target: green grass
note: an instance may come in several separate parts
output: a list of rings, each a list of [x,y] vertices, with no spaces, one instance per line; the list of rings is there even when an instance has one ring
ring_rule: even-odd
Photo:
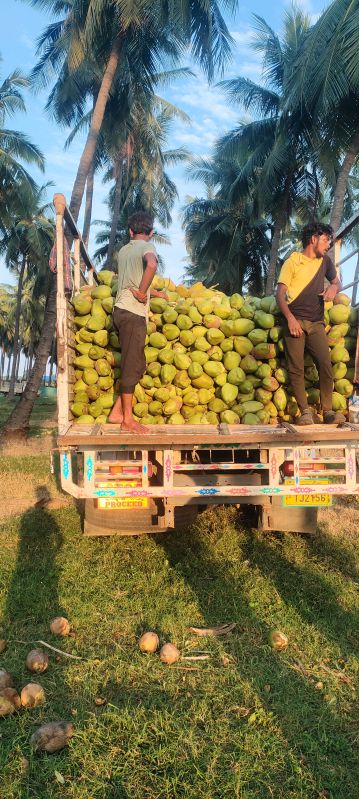
[[[0,667],[10,669],[19,689],[30,679],[23,662],[33,640],[41,639],[84,658],[80,661],[51,657],[48,671],[39,678],[48,698],[45,706],[0,720],[0,799],[183,799],[358,799],[358,713],[355,704],[355,686],[358,675],[358,574],[355,566],[359,550],[358,539],[345,534],[346,508],[340,510],[342,529],[332,533],[325,526],[314,539],[288,535],[266,536],[253,532],[240,521],[235,509],[206,511],[191,529],[154,537],[83,539],[75,506],[53,512],[33,510],[7,520],[0,528],[0,636],[10,640],[7,650],[0,658]],[[56,755],[32,755],[29,742],[32,733],[41,723],[62,718],[74,721],[77,730],[67,749]],[[211,658],[202,662],[183,661],[168,668],[155,656],[140,655],[136,640],[145,629],[156,629],[162,641],[174,641],[183,653],[204,648]],[[234,632],[223,639],[195,638],[188,633],[188,626],[212,626],[229,620],[238,623]],[[69,617],[75,636],[59,640],[49,632],[48,620],[59,614]],[[282,629],[290,640],[286,652],[272,652],[267,637],[272,628]],[[20,767],[23,756],[30,761],[27,772]],[[97,696],[107,700],[105,705],[96,706]],[[24,469],[30,469],[30,459],[24,459]]]
[[[47,434],[53,432],[47,427],[44,431],[43,423],[53,419],[53,430],[56,430],[56,401],[49,399],[38,397],[35,401],[30,420],[30,436],[38,436],[45,433]],[[14,407],[18,401],[18,397],[11,401],[10,401],[2,396],[0,400],[0,429],[4,425]]]

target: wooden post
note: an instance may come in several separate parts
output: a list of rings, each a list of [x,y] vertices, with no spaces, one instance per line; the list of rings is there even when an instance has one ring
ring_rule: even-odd
[[[67,333],[67,311],[64,287],[64,270],[63,266],[64,248],[64,240],[63,217],[66,206],[66,201],[64,195],[56,193],[53,199],[56,213],[56,246],[57,268],[57,394],[58,416],[58,427],[60,435],[64,428],[67,428],[70,420],[69,395],[69,387]]]
[[[341,243],[341,239],[337,239],[334,244],[334,261],[337,272],[339,278],[341,277],[340,273],[340,269],[339,262],[340,264]]]
[[[80,239],[75,238],[74,243],[74,287],[76,293],[80,290]]]

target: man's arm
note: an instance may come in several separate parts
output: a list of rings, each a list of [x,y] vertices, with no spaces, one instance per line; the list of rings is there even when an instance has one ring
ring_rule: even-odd
[[[130,288],[133,295],[139,302],[146,303],[147,299],[147,292],[151,284],[156,272],[157,268],[158,261],[156,255],[151,252],[147,252],[143,257],[145,267],[141,281],[138,289]]]
[[[324,300],[326,301],[330,301],[334,299],[337,294],[341,289],[341,284],[338,276],[336,274],[336,277],[331,281],[329,286],[325,289],[324,294]]]
[[[283,283],[279,283],[277,287],[276,298],[277,303],[280,310],[283,315],[287,321],[289,330],[291,335],[295,337],[300,337],[303,333],[300,323],[298,321],[291,312],[287,303],[286,298],[287,286]]]

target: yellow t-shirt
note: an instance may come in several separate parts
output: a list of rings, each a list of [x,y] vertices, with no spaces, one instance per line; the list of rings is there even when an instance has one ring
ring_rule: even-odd
[[[336,277],[336,269],[329,256],[312,259],[300,252],[295,252],[287,259],[283,265],[278,278],[278,282],[287,285],[287,301],[291,311],[297,319],[312,321],[323,321],[324,309],[324,301],[323,297],[324,287],[324,279],[331,281]]]

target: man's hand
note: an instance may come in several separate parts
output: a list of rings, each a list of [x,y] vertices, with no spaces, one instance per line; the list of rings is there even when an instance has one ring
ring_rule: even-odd
[[[290,333],[293,337],[299,337],[304,334],[300,324],[296,318],[291,314],[288,318],[287,320],[288,326]]]
[[[338,292],[338,286],[336,283],[332,283],[325,289],[323,297],[324,297],[324,301],[330,301],[334,300],[335,297]]]
[[[138,289],[132,288],[130,288],[131,293],[132,293],[136,300],[137,300],[141,303],[146,304],[147,300],[147,293],[143,292]]]
[[[150,292],[152,297],[165,299],[167,302],[169,298],[167,294],[165,291],[159,291],[155,289],[151,289]]]

